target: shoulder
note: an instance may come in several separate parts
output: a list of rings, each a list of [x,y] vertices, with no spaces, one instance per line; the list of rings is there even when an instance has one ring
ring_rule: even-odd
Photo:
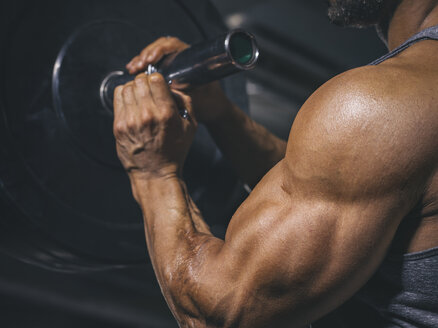
[[[379,118],[401,117],[406,118],[421,114],[432,114],[433,106],[433,95],[426,95],[421,75],[417,76],[414,70],[404,65],[392,65],[367,66],[350,70],[333,78],[319,88],[304,104],[298,115],[313,120],[322,119],[326,124],[347,123],[349,127],[354,127],[356,123],[362,126],[366,122],[377,124]],[[339,128],[338,124],[334,125]]]
[[[291,137],[311,132],[325,140],[352,143],[357,144],[361,142],[371,143],[373,137],[382,143],[397,144],[393,139],[399,137],[399,141],[405,146],[403,142],[415,141],[416,145],[436,140],[438,128],[438,87],[424,82],[425,77],[410,66],[395,64],[362,67],[348,71],[333,78],[318,89],[304,104],[298,114],[291,131]]]
[[[431,161],[437,161],[433,150],[437,148],[438,132],[438,109],[431,99],[430,95],[424,96],[418,84],[422,81],[410,69],[397,64],[363,67],[348,71],[332,79],[322,86],[308,99],[299,112],[291,130],[286,159],[295,174],[302,178],[330,182],[326,185],[337,188],[341,185],[349,192],[359,192],[368,186],[371,193],[376,192],[375,187],[381,191],[392,188],[397,184],[406,184],[405,179],[412,177],[417,180],[418,172],[429,166]]]

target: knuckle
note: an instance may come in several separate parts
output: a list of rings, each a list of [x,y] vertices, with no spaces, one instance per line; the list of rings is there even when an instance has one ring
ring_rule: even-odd
[[[143,125],[151,123],[153,119],[152,115],[147,111],[143,111],[143,113],[141,115],[141,122]]]
[[[124,86],[122,90],[122,94],[125,96],[130,95],[130,94],[132,91],[132,84],[129,84],[132,82],[130,82]]]
[[[166,38],[166,42],[172,44],[182,42],[179,39],[173,36],[169,36],[167,37]]]
[[[123,86],[121,85],[120,85],[116,87],[114,91],[116,97],[120,95],[121,94],[123,90]]]
[[[149,56],[153,56],[155,57],[163,53],[164,51],[164,46],[162,45],[158,45],[153,49],[152,49],[149,55]]]
[[[119,121],[114,123],[113,131],[116,136],[120,136],[122,134],[126,131],[126,125],[123,121]]]
[[[135,81],[145,81],[147,77],[146,74],[142,73],[141,73],[137,75],[136,74]]]
[[[149,76],[151,82],[154,83],[158,83],[156,84],[162,83],[164,82],[164,78],[162,74],[158,73],[154,73]]]
[[[149,91],[148,91],[150,87],[148,82],[147,81],[147,76],[143,76],[145,77],[140,77],[135,79],[135,90],[137,101],[139,105],[142,105],[149,93]]]
[[[136,128],[137,124],[136,120],[132,117],[129,117],[126,122],[126,125],[127,129],[131,131]]]

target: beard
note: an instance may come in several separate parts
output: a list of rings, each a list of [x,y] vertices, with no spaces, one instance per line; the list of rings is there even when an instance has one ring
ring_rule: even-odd
[[[379,23],[379,22],[382,17],[385,10],[387,0],[329,0],[329,4],[328,15],[331,22],[337,25],[342,26],[365,27],[374,26]]]

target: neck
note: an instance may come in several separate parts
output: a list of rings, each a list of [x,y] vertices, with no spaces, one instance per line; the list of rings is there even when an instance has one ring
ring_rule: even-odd
[[[393,4],[397,3],[397,5],[391,5],[396,11],[388,11],[394,14],[388,17],[389,24],[386,29],[383,23],[379,25],[381,29],[387,30],[387,43],[389,50],[394,49],[415,34],[427,28],[438,24],[438,0],[404,0],[400,1],[394,1]]]

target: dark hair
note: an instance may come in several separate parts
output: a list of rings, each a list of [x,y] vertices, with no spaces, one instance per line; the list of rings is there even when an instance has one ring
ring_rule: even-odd
[[[378,24],[383,15],[383,14],[387,0],[329,0],[329,4],[328,15],[331,22],[337,25],[344,26],[366,27]]]

